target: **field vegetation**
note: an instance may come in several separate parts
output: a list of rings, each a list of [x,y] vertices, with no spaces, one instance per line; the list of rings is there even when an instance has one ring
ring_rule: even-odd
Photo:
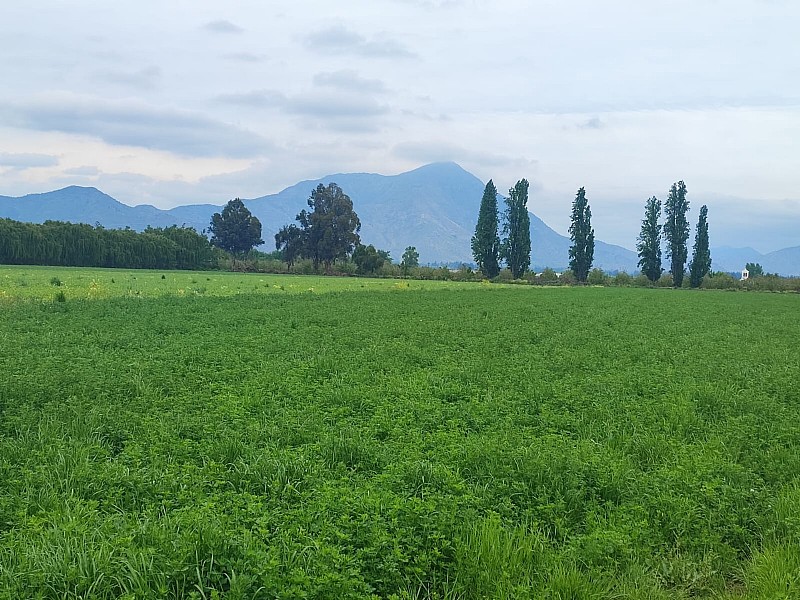
[[[800,597],[800,325],[797,294],[764,294],[615,287],[555,287],[222,273],[2,267],[0,279],[0,598],[264,598],[550,598],[554,599],[793,598]]]

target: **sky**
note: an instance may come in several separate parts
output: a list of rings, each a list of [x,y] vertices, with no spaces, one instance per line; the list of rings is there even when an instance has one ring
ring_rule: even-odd
[[[19,196],[73,185],[94,186],[127,204],[151,204],[161,208],[200,203],[222,204],[232,197],[252,198],[275,193],[299,181],[345,172],[400,173],[434,161],[454,161],[485,182],[491,177],[502,192],[524,177],[532,183],[528,208],[564,235],[577,188],[585,186],[598,239],[634,248],[647,197],[665,198],[672,182],[685,180],[694,224],[701,204],[708,204],[711,246],[751,246],[763,252],[800,244],[800,4],[794,0],[491,0],[309,0],[281,1],[140,0],[133,2],[35,0],[0,4],[0,195]]]

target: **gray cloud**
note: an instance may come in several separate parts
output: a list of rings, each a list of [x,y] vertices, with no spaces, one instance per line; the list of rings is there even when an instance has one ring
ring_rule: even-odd
[[[203,25],[203,29],[214,33],[231,34],[231,33],[235,34],[242,33],[244,29],[227,20],[214,20]]]
[[[369,41],[363,36],[340,25],[310,33],[306,38],[305,45],[310,49],[320,53],[331,54],[352,54],[376,58],[407,58],[416,56],[399,42],[391,38],[380,36]]]
[[[100,72],[95,75],[95,79],[104,82],[136,88],[144,90],[151,90],[157,88],[162,73],[159,67],[151,65],[137,71],[131,72],[108,71]]]
[[[216,99],[220,103],[257,108],[282,107],[287,104],[287,98],[283,93],[276,90],[265,90],[254,90],[246,92],[219,95]]]
[[[0,153],[0,166],[5,167],[9,167],[17,169],[25,169],[30,168],[55,166],[59,164],[59,158],[52,155],[33,153]]]
[[[22,104],[0,103],[0,116],[8,125],[42,131],[54,131],[92,136],[114,145],[127,145],[166,151],[181,155],[198,157],[221,156],[240,158],[257,156],[267,151],[273,146],[259,135],[197,113],[166,108],[155,108],[139,102],[105,100],[68,94],[60,94]]]
[[[286,110],[291,113],[324,118],[331,117],[368,117],[386,114],[389,110],[387,106],[379,104],[373,99],[368,97],[338,94],[311,94],[304,96],[299,96],[288,100],[285,106]]]
[[[264,61],[266,57],[263,55],[247,52],[237,52],[233,53],[224,54],[223,58],[227,60],[246,63],[256,63]]]
[[[248,92],[222,95],[217,97],[217,101],[225,103],[259,109],[275,109],[287,114],[305,118],[301,123],[306,129],[330,129],[340,131],[358,132],[375,131],[379,128],[373,119],[389,113],[389,107],[366,95],[336,92],[310,92],[306,94],[287,96],[277,90],[255,90]]]
[[[314,76],[313,81],[316,86],[337,88],[349,92],[361,92],[382,93],[386,91],[386,87],[382,81],[377,79],[369,79],[359,76],[357,72],[352,70],[339,70],[341,71],[319,73]]]
[[[601,129],[606,125],[597,117],[593,117],[578,125],[580,129]]]
[[[70,168],[63,171],[66,175],[81,176],[96,176],[101,172],[99,168],[95,166],[82,166],[80,167]]]
[[[468,163],[479,164],[485,167],[501,167],[516,166],[522,168],[529,168],[537,163],[527,159],[473,150],[452,144],[444,143],[414,142],[405,142],[395,145],[391,153],[398,158],[424,163],[429,162],[442,162],[453,161],[461,163]]]

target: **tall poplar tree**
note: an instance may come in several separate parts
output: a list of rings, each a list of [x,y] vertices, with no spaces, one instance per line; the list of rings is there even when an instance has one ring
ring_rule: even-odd
[[[661,210],[661,202],[654,196],[647,200],[645,210],[645,216],[643,220],[640,234],[636,246],[639,258],[638,265],[644,275],[652,282],[658,281],[663,270],[662,265],[661,236],[662,230],[659,222]]]
[[[586,282],[593,261],[594,249],[594,231],[591,226],[591,211],[585,195],[585,190],[582,186],[578,191],[572,206],[571,224],[569,228],[570,238],[572,242],[569,251],[569,265],[578,282]]]
[[[479,268],[486,277],[491,279],[497,276],[500,271],[499,263],[500,243],[498,232],[498,218],[497,191],[493,181],[489,180],[485,187],[480,207],[476,229],[471,241],[471,246],[473,257]]]
[[[704,276],[710,272],[711,268],[711,259],[709,243],[707,216],[707,206],[703,205],[700,209],[699,219],[697,225],[692,260],[689,267],[690,283],[692,288],[699,287]]]
[[[529,182],[525,179],[521,179],[514,187],[509,190],[509,197],[505,199],[506,207],[504,214],[504,238],[501,250],[502,256],[509,268],[514,279],[519,279],[530,265],[531,244],[530,233],[530,219],[527,208]]]
[[[684,182],[680,181],[672,185],[667,199],[664,205],[665,222],[663,228],[663,235],[667,245],[667,255],[671,262],[670,272],[673,278],[673,283],[676,288],[681,287],[683,282],[685,266],[688,254],[687,244],[690,229],[687,217],[687,213],[689,209],[689,203],[686,198],[687,190]]]

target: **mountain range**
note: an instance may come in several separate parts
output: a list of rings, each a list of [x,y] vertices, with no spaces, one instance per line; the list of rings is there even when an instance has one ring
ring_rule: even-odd
[[[475,228],[484,182],[454,163],[433,163],[408,172],[392,176],[364,173],[337,174],[298,183],[276,194],[243,200],[248,208],[262,222],[265,251],[273,249],[272,238],[279,228],[295,221],[295,216],[304,208],[312,190],[319,184],[337,183],[351,198],[362,223],[361,235],[363,242],[388,251],[398,261],[406,246],[416,246],[422,263],[446,263],[471,262],[470,240]],[[185,225],[200,231],[208,227],[212,214],[221,210],[221,206],[210,204],[186,205],[164,210],[148,205],[128,206],[94,188],[71,186],[60,190],[16,198],[0,196],[0,217],[35,223],[53,220],[98,224],[108,228],[129,227],[140,231],[148,226],[161,227]],[[747,262],[760,262],[766,271],[787,274],[800,274],[800,246],[763,255],[750,248],[712,248],[713,269],[738,272]],[[567,267],[570,240],[554,231],[531,212],[532,269],[539,270],[549,267],[559,270]],[[609,271],[624,270],[630,273],[637,270],[638,255],[629,249],[597,240],[594,265]]]

